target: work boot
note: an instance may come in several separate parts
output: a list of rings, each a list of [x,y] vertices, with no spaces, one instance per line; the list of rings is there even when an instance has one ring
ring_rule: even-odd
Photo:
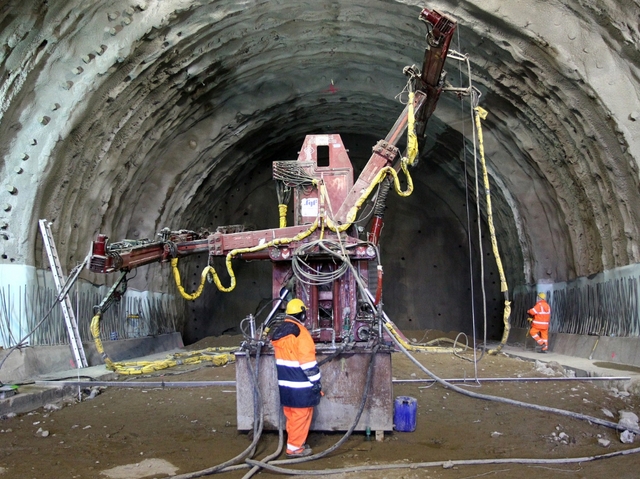
[[[287,450],[285,455],[289,458],[295,458],[304,457],[308,456],[312,454],[312,449],[306,444],[294,451]]]
[[[545,349],[541,349],[537,351],[539,353],[546,354],[549,352]]]

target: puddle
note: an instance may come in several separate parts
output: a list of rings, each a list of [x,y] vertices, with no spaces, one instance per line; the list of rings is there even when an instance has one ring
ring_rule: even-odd
[[[110,469],[102,471],[101,474],[111,479],[139,479],[160,474],[166,474],[170,476],[176,475],[177,468],[167,461],[162,459],[146,459],[138,463],[120,466]]]

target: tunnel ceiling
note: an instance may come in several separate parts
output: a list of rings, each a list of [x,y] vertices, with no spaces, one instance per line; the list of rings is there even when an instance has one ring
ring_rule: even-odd
[[[640,124],[639,49],[639,1],[430,1],[233,1],[9,1],[0,6],[0,123],[2,264],[37,264],[37,218],[52,219],[61,256],[69,267],[83,258],[95,233],[106,233],[113,239],[150,237],[162,227],[187,228],[218,226],[217,221],[239,222],[232,214],[253,208],[252,219],[256,224],[278,215],[266,216],[250,198],[256,188],[269,188],[271,160],[294,159],[306,133],[338,133],[354,140],[348,146],[355,163],[363,164],[377,140],[384,137],[404,107],[396,97],[406,85],[403,66],[422,63],[426,28],[417,18],[423,6],[453,16],[460,26],[451,48],[469,56],[473,84],[481,91],[480,105],[489,112],[484,125],[484,146],[493,189],[496,226],[504,250],[522,259],[506,266],[519,282],[561,281],[638,261]],[[463,176],[465,164],[472,169],[472,132],[468,102],[445,92],[431,121],[417,173],[439,167],[463,199],[465,185],[474,181]],[[446,67],[451,84],[467,85],[466,63],[449,60]],[[432,183],[420,184],[434,196],[442,195]]]

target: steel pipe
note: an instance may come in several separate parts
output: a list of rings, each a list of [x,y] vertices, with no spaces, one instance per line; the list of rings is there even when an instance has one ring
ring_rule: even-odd
[[[477,378],[477,380],[472,378],[466,378],[444,379],[443,380],[450,383],[460,383],[489,382],[517,382],[540,381],[579,381],[616,380],[630,380],[630,377],[537,377],[515,378],[507,377],[509,378]],[[433,379],[394,379],[391,383],[431,383],[436,381]]]
[[[236,387],[236,381],[129,381],[95,381],[87,380],[83,381],[73,380],[62,380],[58,381],[52,380],[38,380],[33,383],[37,386],[55,387],[56,386],[74,386],[87,387],[91,386],[108,387],[150,388],[178,388],[201,387],[223,386],[232,387]]]

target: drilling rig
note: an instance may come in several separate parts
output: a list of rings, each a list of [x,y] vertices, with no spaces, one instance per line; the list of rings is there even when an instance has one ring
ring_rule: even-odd
[[[427,44],[421,69],[411,66],[404,69],[411,85],[407,104],[388,134],[373,147],[371,157],[356,180],[347,150],[338,134],[307,135],[296,160],[273,162],[273,175],[280,199],[293,192],[293,225],[286,226],[286,208],[281,204],[280,227],[247,232],[239,225],[219,227],[215,233],[163,229],[156,240],[109,242],[107,236],[100,234],[93,243],[89,269],[98,273],[126,272],[154,262],[171,262],[178,287],[185,298],[194,299],[182,289],[177,271],[178,259],[207,252],[210,259],[224,256],[232,285],[224,287],[213,267],[208,266],[201,277],[209,276],[222,291],[236,287],[231,264],[233,259],[271,261],[273,309],[259,326],[251,314],[244,321],[247,339],[236,353],[236,371],[238,430],[248,430],[254,427],[256,401],[260,401],[265,428],[278,429],[280,413],[275,363],[268,339],[269,328],[282,316],[282,305],[295,296],[308,307],[305,325],[314,339],[322,375],[324,396],[317,409],[310,429],[326,431],[348,430],[358,412],[360,418],[354,430],[383,432],[393,430],[393,401],[391,361],[393,346],[382,309],[383,270],[379,260],[379,242],[382,229],[385,197],[393,186],[399,194],[409,195],[412,185],[408,169],[417,155],[418,142],[424,137],[427,123],[434,110],[445,83],[444,65],[456,26],[455,20],[434,10],[423,9],[419,17],[427,26]],[[373,217],[365,240],[355,223],[366,201],[372,201]],[[407,152],[402,154],[397,145],[408,130]],[[403,191],[397,176],[402,172],[407,176],[407,189]]]

